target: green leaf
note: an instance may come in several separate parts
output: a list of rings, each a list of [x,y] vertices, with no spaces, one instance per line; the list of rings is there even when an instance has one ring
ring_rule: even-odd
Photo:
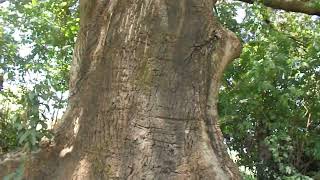
[[[62,7],[66,6],[67,4],[67,2],[63,2],[59,5]]]
[[[25,131],[21,137],[19,139],[19,144],[21,144],[27,139],[30,134],[30,131]]]
[[[35,6],[38,4],[38,0],[32,0],[32,5]]]

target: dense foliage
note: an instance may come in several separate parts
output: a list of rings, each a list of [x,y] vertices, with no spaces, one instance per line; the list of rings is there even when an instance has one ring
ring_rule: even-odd
[[[242,56],[232,64],[226,72],[220,95],[219,108],[221,119],[221,126],[230,149],[238,154],[237,163],[247,169],[246,173],[251,172],[259,179],[289,179],[314,177],[320,173],[320,54],[320,22],[318,18],[295,13],[287,13],[269,9],[258,4],[250,5],[234,2],[230,3],[223,1],[215,9],[215,14],[228,28],[237,33],[243,41],[244,46]],[[0,11],[0,71],[5,77],[4,89],[0,93],[0,154],[20,148],[33,149],[37,147],[40,140],[45,137],[51,138],[50,126],[56,122],[66,105],[68,86],[68,72],[79,21],[78,16],[78,2],[74,0],[35,0],[25,1],[14,0],[2,4]],[[239,13],[244,11],[246,16],[242,19]]]
[[[226,72],[220,96],[219,108],[220,112],[222,129],[227,143],[231,149],[239,153],[238,164],[248,168],[257,174],[258,179],[292,179],[313,177],[319,175],[320,171],[320,40],[320,18],[294,13],[285,13],[263,7],[258,4],[250,5],[224,3],[219,6],[220,18],[224,23],[240,36],[244,43],[243,51],[241,57],[232,64]],[[241,22],[237,23],[232,13],[244,8],[246,16]]]
[[[69,65],[71,60],[75,36],[78,30],[78,14],[77,1],[73,0],[65,1],[60,0],[38,1],[37,0],[27,1],[15,0],[3,3],[0,12],[0,71],[4,77],[4,88],[0,95],[1,104],[0,105],[1,112],[0,117],[0,154],[17,148],[23,146],[27,148],[35,148],[42,137],[51,138],[47,126],[55,123],[66,103],[68,83]]]

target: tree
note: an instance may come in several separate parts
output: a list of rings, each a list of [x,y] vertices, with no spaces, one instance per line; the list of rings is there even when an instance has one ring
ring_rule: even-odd
[[[239,41],[232,32],[223,28],[212,15],[212,8],[215,2],[210,0],[156,1],[96,1],[82,0],[80,4],[80,28],[73,58],[70,80],[70,96],[68,108],[55,135],[55,141],[47,145],[27,159],[24,176],[28,179],[146,179],[240,179],[240,175],[236,167],[228,156],[217,121],[218,117],[216,106],[218,90],[223,71],[229,62],[239,56],[241,48]],[[13,169],[14,159],[0,165],[0,169]]]
[[[309,179],[303,176],[315,177],[320,171],[320,139],[318,126],[320,114],[318,113],[319,105],[319,67],[320,63],[319,58],[319,37],[320,24],[317,18],[301,14],[276,11],[257,4],[252,5],[232,3],[222,4],[231,8],[218,7],[218,11],[223,14],[226,9],[230,10],[234,6],[239,7],[245,7],[246,17],[234,27],[231,23],[232,17],[224,17],[223,22],[230,25],[234,32],[238,32],[244,43],[243,53],[226,71],[219,97],[219,112],[221,128],[229,148],[238,152],[239,159],[237,163],[248,168],[256,173],[257,179]],[[232,16],[230,12],[226,16]],[[249,36],[247,32],[252,32]]]
[[[11,151],[15,151],[20,148],[35,150],[39,145],[40,140],[44,137],[51,138],[48,130],[61,116],[61,112],[65,109],[66,105],[70,64],[72,57],[75,38],[78,31],[79,15],[77,0],[68,0],[26,1],[13,0],[9,3],[1,4],[0,15],[0,70],[4,75],[4,88],[0,93],[0,116],[1,120],[0,131],[0,156],[4,153]]]

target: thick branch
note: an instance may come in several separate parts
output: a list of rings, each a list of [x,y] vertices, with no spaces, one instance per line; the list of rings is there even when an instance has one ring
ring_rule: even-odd
[[[303,13],[311,15],[316,15],[320,16],[320,8],[313,5],[311,1],[309,0],[264,0],[263,3],[266,6],[276,9],[281,9],[286,11],[297,12]],[[256,0],[238,0],[240,1],[253,4],[252,3]]]

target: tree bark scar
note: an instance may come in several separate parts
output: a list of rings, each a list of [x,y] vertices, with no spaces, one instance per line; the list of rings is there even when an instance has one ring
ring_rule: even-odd
[[[228,156],[226,152],[227,148],[225,144],[223,144],[223,135],[220,129],[218,122],[217,102],[218,98],[218,94],[220,86],[220,80],[227,65],[234,59],[240,55],[241,51],[241,47],[240,42],[233,32],[223,28],[217,31],[214,35],[218,41],[217,49],[212,56],[212,59],[213,75],[210,79],[208,91],[207,106],[206,114],[207,116],[207,132],[210,139],[210,143],[215,154],[219,154],[222,158],[220,163],[224,163],[228,165],[223,167],[224,170],[232,175],[231,179],[236,179],[241,178],[237,175],[239,174],[238,169],[233,167],[232,161]]]

